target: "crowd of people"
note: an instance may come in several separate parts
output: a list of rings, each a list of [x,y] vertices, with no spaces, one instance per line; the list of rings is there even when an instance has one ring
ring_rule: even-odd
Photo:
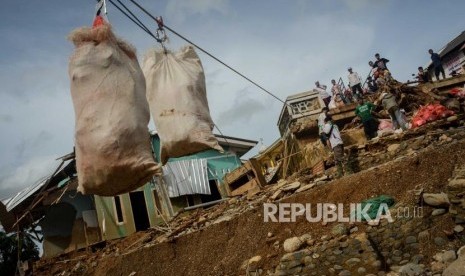
[[[364,132],[368,141],[378,136],[379,120],[374,116],[375,110],[383,109],[390,117],[393,130],[398,133],[407,130],[410,126],[403,110],[399,107],[397,99],[399,95],[397,95],[389,89],[382,89],[379,95],[373,103],[364,99],[366,94],[373,94],[379,91],[382,86],[388,84],[393,79],[387,65],[389,60],[381,57],[379,53],[375,53],[375,61],[368,61],[371,71],[366,81],[366,86],[362,83],[362,79],[359,74],[349,67],[348,70],[348,88],[345,89],[333,79],[331,82],[332,86],[329,92],[326,90],[328,86],[320,84],[317,80],[314,91],[318,93],[325,105],[320,114],[317,121],[320,139],[324,145],[331,148],[334,153],[334,157],[337,169],[338,178],[344,174],[350,174],[351,170],[344,155],[344,145],[338,128],[328,113],[331,109],[338,108],[345,105],[357,102],[355,113],[356,117],[354,121],[359,120],[363,125]],[[436,79],[439,80],[440,74],[445,78],[445,73],[439,55],[430,49],[429,52]],[[428,73],[422,67],[418,67],[418,73],[416,77],[419,83],[429,82],[432,81]]]
[[[391,75],[387,67],[388,59],[380,57],[380,53],[375,55],[376,60],[368,63],[371,69],[371,70],[369,75],[364,84],[361,76],[350,67],[348,69],[348,73],[347,77],[348,81],[348,87],[346,87],[341,83],[337,83],[335,79],[331,79],[331,87],[329,91],[327,91],[327,86],[322,84],[318,81],[315,82],[315,87],[313,91],[317,92],[327,108],[331,109],[343,107],[342,106],[356,102],[358,99],[362,99],[364,95],[378,91],[379,86],[392,79]]]

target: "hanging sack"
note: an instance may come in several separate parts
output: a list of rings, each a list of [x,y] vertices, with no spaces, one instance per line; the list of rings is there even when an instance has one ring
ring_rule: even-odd
[[[84,194],[95,194],[103,196],[111,196],[131,191],[145,184],[155,175],[161,173],[160,166],[155,163],[151,148],[148,124],[150,117],[148,106],[145,94],[145,79],[136,58],[135,51],[130,45],[115,37],[108,23],[98,24],[93,28],[80,28],[72,32],[69,38],[74,44],[76,48],[69,61],[69,74],[71,82],[71,92],[75,113],[75,130],[76,164],[78,176],[78,191]]]
[[[153,49],[146,54],[143,65],[143,70],[147,84],[147,97],[154,122],[161,141],[161,161],[164,165],[169,158],[189,155],[209,149],[213,149],[223,152],[223,150],[212,132],[214,125],[210,115],[206,94],[206,88],[204,71],[200,60],[192,46],[185,46],[180,51],[175,53],[168,51]]]

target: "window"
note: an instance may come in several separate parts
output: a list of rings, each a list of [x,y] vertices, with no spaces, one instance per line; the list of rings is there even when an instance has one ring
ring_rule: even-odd
[[[116,214],[117,223],[120,223],[118,224],[124,223],[124,216],[122,206],[121,197],[119,196],[115,196],[114,199],[114,203]]]
[[[290,105],[292,109],[292,112],[294,115],[307,112],[310,111],[318,110],[320,107],[318,100],[318,98],[312,98],[314,99],[309,99],[298,102],[292,103]]]

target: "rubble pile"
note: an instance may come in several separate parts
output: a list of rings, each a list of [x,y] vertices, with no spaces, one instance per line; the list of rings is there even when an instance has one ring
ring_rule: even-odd
[[[447,183],[426,184],[425,177],[432,169],[419,172],[404,165],[436,161],[436,155],[444,154],[437,149],[460,152],[465,142],[464,114],[459,113],[447,118],[442,118],[400,133],[391,132],[371,140],[359,139],[362,131],[356,124],[349,125],[344,132],[352,134],[354,142],[345,147],[355,171],[363,172],[334,181],[335,169],[330,167],[322,176],[317,175],[308,167],[274,183],[264,186],[257,193],[233,197],[207,208],[181,211],[172,219],[161,225],[120,240],[108,241],[91,247],[86,250],[69,253],[50,260],[41,260],[36,266],[38,273],[54,275],[67,275],[98,274],[101,262],[105,264],[107,273],[115,269],[122,269],[129,274],[151,268],[166,272],[162,262],[158,266],[146,260],[147,252],[151,252],[150,258],[162,258],[167,264],[174,260],[180,267],[208,253],[220,254],[216,248],[203,248],[201,244],[207,244],[207,240],[194,240],[200,237],[226,235],[223,252],[229,258],[216,261],[212,267],[196,267],[192,271],[170,266],[170,272],[190,275],[407,275],[453,275],[465,265],[465,198],[465,167],[458,163]],[[324,201],[326,197],[353,202],[381,195],[380,186],[383,193],[394,197],[397,203],[389,210],[396,219],[391,224],[383,220],[378,224],[369,225],[365,222],[350,224],[311,224],[303,221],[292,225],[264,225],[262,215],[263,203]],[[402,91],[403,107],[413,114],[418,105],[431,103],[431,97],[417,89],[400,84],[386,87]],[[185,260],[180,257],[183,252],[176,249],[181,243],[188,248],[192,238],[193,250],[198,250],[198,256]],[[303,161],[312,164],[317,164],[310,156],[322,154],[323,149],[316,145],[304,149],[308,157]],[[384,177],[386,185],[375,182],[363,183],[361,174],[375,181],[381,181],[380,176]],[[413,208],[422,212],[422,216],[407,216],[404,211]],[[429,179],[444,179],[445,175],[430,175]],[[461,160],[459,156],[450,156],[451,160]],[[350,186],[350,192],[344,190],[341,186]],[[332,161],[329,157],[326,164],[330,166]],[[163,259],[160,255],[175,256]],[[247,244],[241,244],[246,236]],[[137,266],[136,262],[145,262]]]

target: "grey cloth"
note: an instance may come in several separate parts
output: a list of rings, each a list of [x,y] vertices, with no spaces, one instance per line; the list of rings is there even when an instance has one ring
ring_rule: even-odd
[[[388,111],[392,108],[395,107],[397,107],[397,103],[395,97],[392,93],[387,93],[387,94],[382,100],[382,104],[384,108]]]

